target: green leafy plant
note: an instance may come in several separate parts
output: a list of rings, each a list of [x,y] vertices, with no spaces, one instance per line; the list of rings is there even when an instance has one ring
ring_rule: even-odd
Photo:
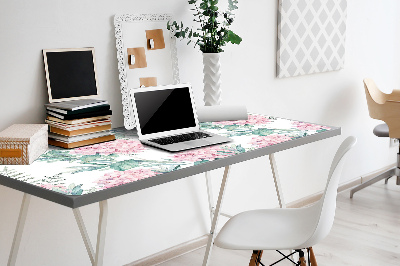
[[[234,10],[238,9],[237,4],[239,0],[228,0],[228,9],[224,12],[220,12],[217,5],[220,0],[190,0],[187,2],[195,7],[190,9],[194,12],[194,21],[200,24],[200,28],[195,29],[184,26],[182,22],[179,23],[175,21],[167,23],[167,29],[173,32],[174,36],[178,38],[185,38],[189,40],[187,44],[194,42],[195,46],[197,45],[203,53],[216,53],[223,52],[222,48],[228,43],[237,44],[241,44],[242,38],[230,30],[229,29],[234,20]]]

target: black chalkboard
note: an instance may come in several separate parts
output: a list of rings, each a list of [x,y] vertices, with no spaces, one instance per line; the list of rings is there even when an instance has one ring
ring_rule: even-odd
[[[52,100],[97,95],[97,87],[93,54],[93,49],[83,51],[79,50],[80,51],[62,50],[58,51],[44,50],[44,55],[46,67],[46,76],[48,80],[49,93]]]

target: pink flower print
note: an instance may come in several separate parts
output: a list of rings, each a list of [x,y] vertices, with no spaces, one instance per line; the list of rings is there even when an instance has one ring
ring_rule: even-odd
[[[270,122],[271,120],[266,117],[261,115],[249,114],[248,116],[248,120],[242,120],[226,121],[214,122],[215,124],[224,125],[243,125],[250,124],[248,125],[266,124]]]
[[[292,139],[291,138],[291,137],[285,135],[273,134],[272,135],[264,136],[253,137],[250,143],[258,148],[261,148],[284,142]]]
[[[235,154],[235,151],[231,150],[224,149],[224,147],[218,146],[210,146],[212,147],[207,147],[188,151],[175,154],[172,156],[172,160],[179,162],[195,162],[203,160],[211,161],[216,159],[228,157]]]
[[[132,182],[136,181],[157,175],[158,174],[160,174],[149,169],[141,168],[137,168],[139,169],[133,169],[125,171],[115,171],[110,173],[106,173],[104,176],[94,182],[96,183],[104,186],[101,188],[105,189],[113,187]]]
[[[328,127],[314,124],[302,122],[296,121],[292,122],[292,123],[297,129],[304,130],[320,130],[324,129],[329,130],[330,128]]]
[[[77,148],[71,151],[72,154],[91,155],[99,154],[103,155],[118,154],[133,154],[141,152],[146,149],[139,141],[135,140],[128,140],[118,139],[113,141],[101,143],[93,145]]]

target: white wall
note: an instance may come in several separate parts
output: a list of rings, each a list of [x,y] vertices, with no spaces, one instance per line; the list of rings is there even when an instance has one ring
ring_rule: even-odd
[[[400,86],[399,74],[400,18],[400,1],[348,0],[348,11],[345,70],[284,79],[275,79],[276,21],[277,1],[240,1],[234,30],[244,38],[241,46],[228,46],[222,58],[223,70],[223,104],[247,104],[248,111],[342,127],[342,136],[333,138],[276,154],[286,202],[290,202],[322,190],[331,159],[338,144],[348,135],[357,136],[359,143],[352,152],[341,181],[345,182],[394,162],[396,149],[389,148],[389,140],[373,137],[372,128],[380,122],[369,119],[362,83],[363,77],[373,77],[385,92]],[[129,0],[102,1],[86,0],[18,0],[12,1],[0,0],[0,131],[13,123],[42,123],[45,115],[43,106],[47,97],[41,50],[46,48],[80,47],[95,46],[101,95],[112,104],[114,128],[123,125],[120,97],[113,23],[113,15],[117,13],[174,13],[176,17],[190,23],[191,17],[186,0]],[[109,200],[109,217],[105,257],[105,265],[118,265],[125,264],[205,234],[209,223],[207,210],[205,181],[202,175],[189,178]],[[88,258],[71,210],[38,198],[33,197],[17,265],[91,265]],[[227,212],[235,213],[247,209],[278,206],[267,158],[260,158],[233,166],[224,205]],[[22,193],[0,185],[0,265],[5,265],[11,245]],[[202,101],[202,72],[201,53],[179,41],[178,49],[181,80],[194,84],[197,103]],[[97,227],[98,206],[94,204],[81,208],[94,244]],[[214,187],[218,188],[222,171],[214,171]]]

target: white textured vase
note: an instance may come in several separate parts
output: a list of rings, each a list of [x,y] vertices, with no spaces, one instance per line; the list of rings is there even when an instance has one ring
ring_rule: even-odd
[[[221,76],[220,67],[220,53],[203,53],[203,63],[204,67],[203,69],[204,77],[203,81],[204,85],[204,102],[206,106],[220,105],[221,101],[220,76]]]

